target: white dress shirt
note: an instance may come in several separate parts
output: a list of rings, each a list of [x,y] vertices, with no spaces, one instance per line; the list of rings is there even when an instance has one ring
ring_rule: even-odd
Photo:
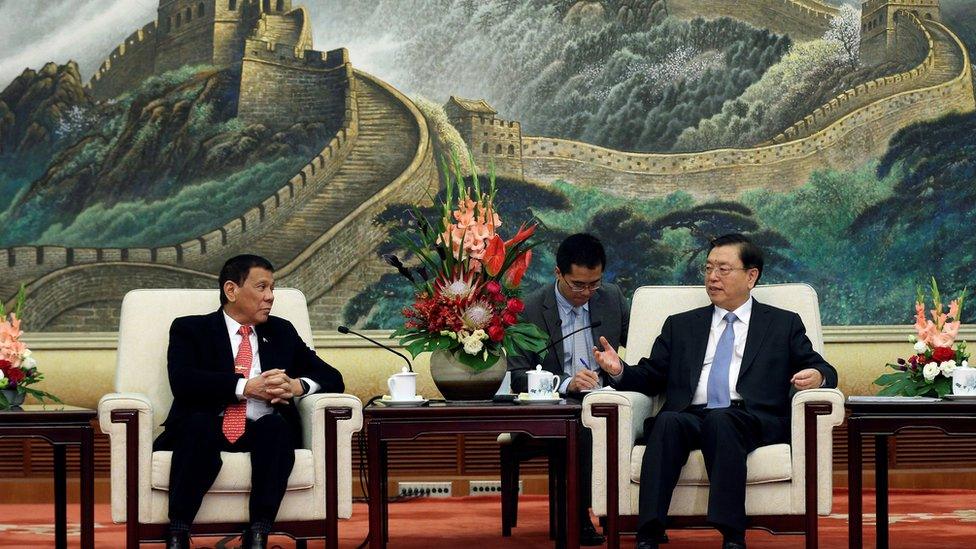
[[[749,323],[751,316],[753,300],[751,296],[747,301],[733,312],[738,319],[733,323],[734,343],[733,354],[729,368],[728,378],[730,393],[730,399],[733,401],[742,399],[741,395],[736,392],[736,387],[746,343]],[[696,405],[707,405],[707,389],[709,374],[719,340],[726,327],[727,323],[724,318],[728,311],[715,305],[701,374],[691,404]]]
[[[260,376],[262,372],[260,360],[258,341],[256,331],[252,324],[249,336],[252,352],[252,361],[250,371],[248,376],[238,381],[236,388],[236,394],[239,400],[245,400],[244,391],[247,380]],[[273,408],[269,402],[259,399],[247,399],[246,418],[250,420],[256,420],[272,412]],[[224,312],[225,321],[231,345],[232,356],[236,357],[243,338],[238,332],[242,325]],[[303,378],[309,386],[308,394],[316,392],[319,387],[317,383],[307,378]]]

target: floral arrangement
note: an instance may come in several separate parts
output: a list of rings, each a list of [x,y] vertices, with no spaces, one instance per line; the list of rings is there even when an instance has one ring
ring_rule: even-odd
[[[933,277],[931,284],[933,307],[930,311],[931,319],[927,319],[925,313],[926,303],[920,287],[917,291],[915,307],[916,315],[915,329],[917,334],[910,339],[914,344],[914,354],[905,359],[899,358],[896,363],[886,364],[896,372],[883,374],[875,380],[874,384],[882,386],[881,395],[925,396],[943,397],[951,392],[951,379],[953,371],[958,367],[968,367],[968,354],[965,341],[956,343],[966,290],[948,304],[948,312],[944,310],[937,283]]]
[[[0,300],[0,409],[6,409],[22,401],[22,397],[15,399],[19,402],[10,402],[13,395],[31,395],[43,402],[44,398],[59,402],[58,398],[45,392],[28,387],[43,379],[43,374],[38,371],[35,360],[26,344],[19,339],[24,334],[20,328],[20,320],[25,298],[25,290],[23,285],[18,294],[14,310],[8,314]]]
[[[393,254],[383,258],[415,286],[414,305],[403,310],[405,324],[393,334],[414,357],[425,351],[448,350],[461,362],[477,372],[493,366],[502,354],[519,355],[526,351],[543,352],[548,338],[536,325],[518,321],[524,305],[520,298],[520,283],[531,261],[536,225],[522,226],[511,239],[505,241],[496,230],[503,224],[493,205],[496,192],[494,176],[490,172],[488,189],[482,189],[472,164],[471,187],[464,181],[459,160],[455,155],[452,164],[441,162],[445,185],[445,196],[436,219],[428,220],[416,209],[412,210],[416,222],[394,237],[396,242],[419,260],[419,266],[413,269],[407,267]]]

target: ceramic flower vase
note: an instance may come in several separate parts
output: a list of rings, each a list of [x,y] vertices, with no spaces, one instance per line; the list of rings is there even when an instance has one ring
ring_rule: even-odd
[[[490,400],[498,390],[507,370],[507,363],[504,355],[498,359],[494,365],[487,369],[477,372],[468,366],[458,361],[453,354],[445,350],[433,351],[430,360],[430,372],[436,386],[446,400]]]

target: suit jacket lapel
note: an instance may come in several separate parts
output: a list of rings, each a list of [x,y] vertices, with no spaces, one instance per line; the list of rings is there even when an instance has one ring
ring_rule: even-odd
[[[549,336],[549,342],[551,343],[562,337],[562,333],[561,322],[554,292],[554,290],[544,294],[543,305],[543,319],[546,324],[546,331]],[[557,367],[560,371],[561,377],[564,360],[564,353],[563,344],[559,343],[550,351],[555,353],[557,361]]]
[[[754,300],[752,310],[742,362],[739,372],[739,380],[743,376],[746,371],[753,363],[763,343],[765,337],[768,332],[768,327],[771,321],[770,308]]]
[[[211,315],[211,326],[214,332],[213,340],[217,342],[218,362],[218,369],[223,370],[235,371],[234,358],[223,310],[219,309]]]
[[[693,359],[689,369],[691,390],[694,391],[698,384],[703,366],[704,359],[707,348],[712,317],[714,313],[714,306],[708,306],[698,310],[691,329],[690,340],[694,346],[693,351],[691,355]]]
[[[604,301],[600,290],[593,293],[588,303],[589,315],[589,320],[590,324],[594,324],[600,322],[601,326],[591,331],[594,345],[599,346],[599,337],[604,334],[605,324],[605,312]]]
[[[265,324],[259,324],[255,326],[255,330],[258,342],[258,349],[261,365],[261,370],[265,371],[273,369],[277,367],[274,363],[274,358],[277,354],[273,352],[273,347],[274,343]]]

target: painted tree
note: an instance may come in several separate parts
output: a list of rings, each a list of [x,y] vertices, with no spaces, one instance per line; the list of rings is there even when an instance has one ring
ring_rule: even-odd
[[[824,40],[840,42],[845,54],[845,59],[852,70],[856,70],[859,64],[861,20],[860,10],[856,9],[849,5],[841,6],[839,14],[831,20],[830,26],[824,35]]]

